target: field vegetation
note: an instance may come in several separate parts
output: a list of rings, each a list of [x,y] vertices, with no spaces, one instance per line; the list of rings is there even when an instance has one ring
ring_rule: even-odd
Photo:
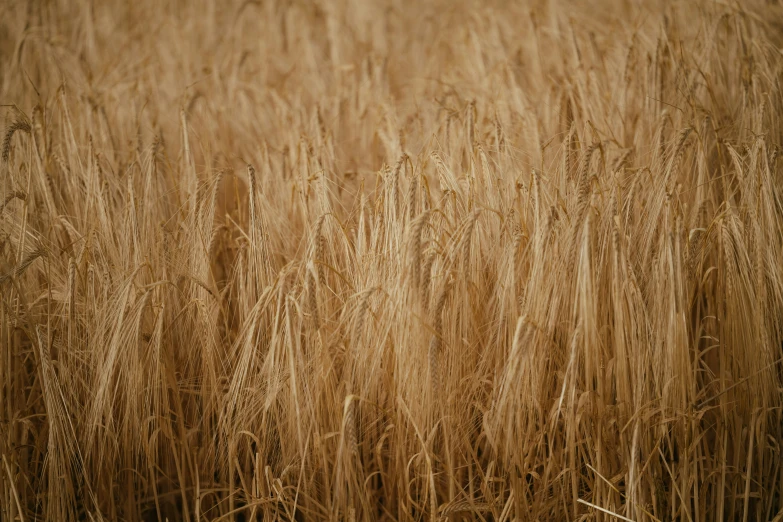
[[[641,521],[783,520],[783,169],[778,154],[783,141],[783,6],[765,1],[583,0],[394,0],[170,1],[4,0],[0,6],[0,519],[7,521],[135,520],[459,521]]]

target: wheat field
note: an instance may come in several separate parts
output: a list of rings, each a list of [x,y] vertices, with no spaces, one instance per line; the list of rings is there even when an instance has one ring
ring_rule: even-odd
[[[169,1],[5,0],[0,3],[0,480],[0,520],[6,521],[619,521],[783,521],[783,169],[777,153],[783,142],[783,7],[772,1],[468,0]]]

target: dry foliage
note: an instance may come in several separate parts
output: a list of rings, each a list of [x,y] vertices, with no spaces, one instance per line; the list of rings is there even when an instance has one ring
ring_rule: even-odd
[[[0,520],[422,520],[781,520],[783,516],[783,351],[783,177],[777,150],[783,142],[783,8],[770,2],[533,0],[529,2],[380,0],[131,2],[7,1],[0,4],[0,119],[3,130],[0,203]]]

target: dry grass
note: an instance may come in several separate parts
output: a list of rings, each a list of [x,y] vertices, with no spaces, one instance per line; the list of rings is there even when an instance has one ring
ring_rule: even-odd
[[[0,4],[0,98],[3,135],[0,198],[0,520],[505,520],[781,520],[783,516],[783,262],[783,177],[777,150],[783,143],[783,8],[768,2],[535,0],[514,6],[502,1],[390,1],[102,2],[10,0]]]

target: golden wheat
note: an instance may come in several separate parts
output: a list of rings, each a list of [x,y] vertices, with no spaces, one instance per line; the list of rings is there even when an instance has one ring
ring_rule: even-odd
[[[330,520],[618,520],[641,521],[783,520],[783,177],[778,156],[783,140],[783,8],[775,1],[728,2],[669,0],[394,1],[390,0],[98,2],[0,2],[0,520]]]

